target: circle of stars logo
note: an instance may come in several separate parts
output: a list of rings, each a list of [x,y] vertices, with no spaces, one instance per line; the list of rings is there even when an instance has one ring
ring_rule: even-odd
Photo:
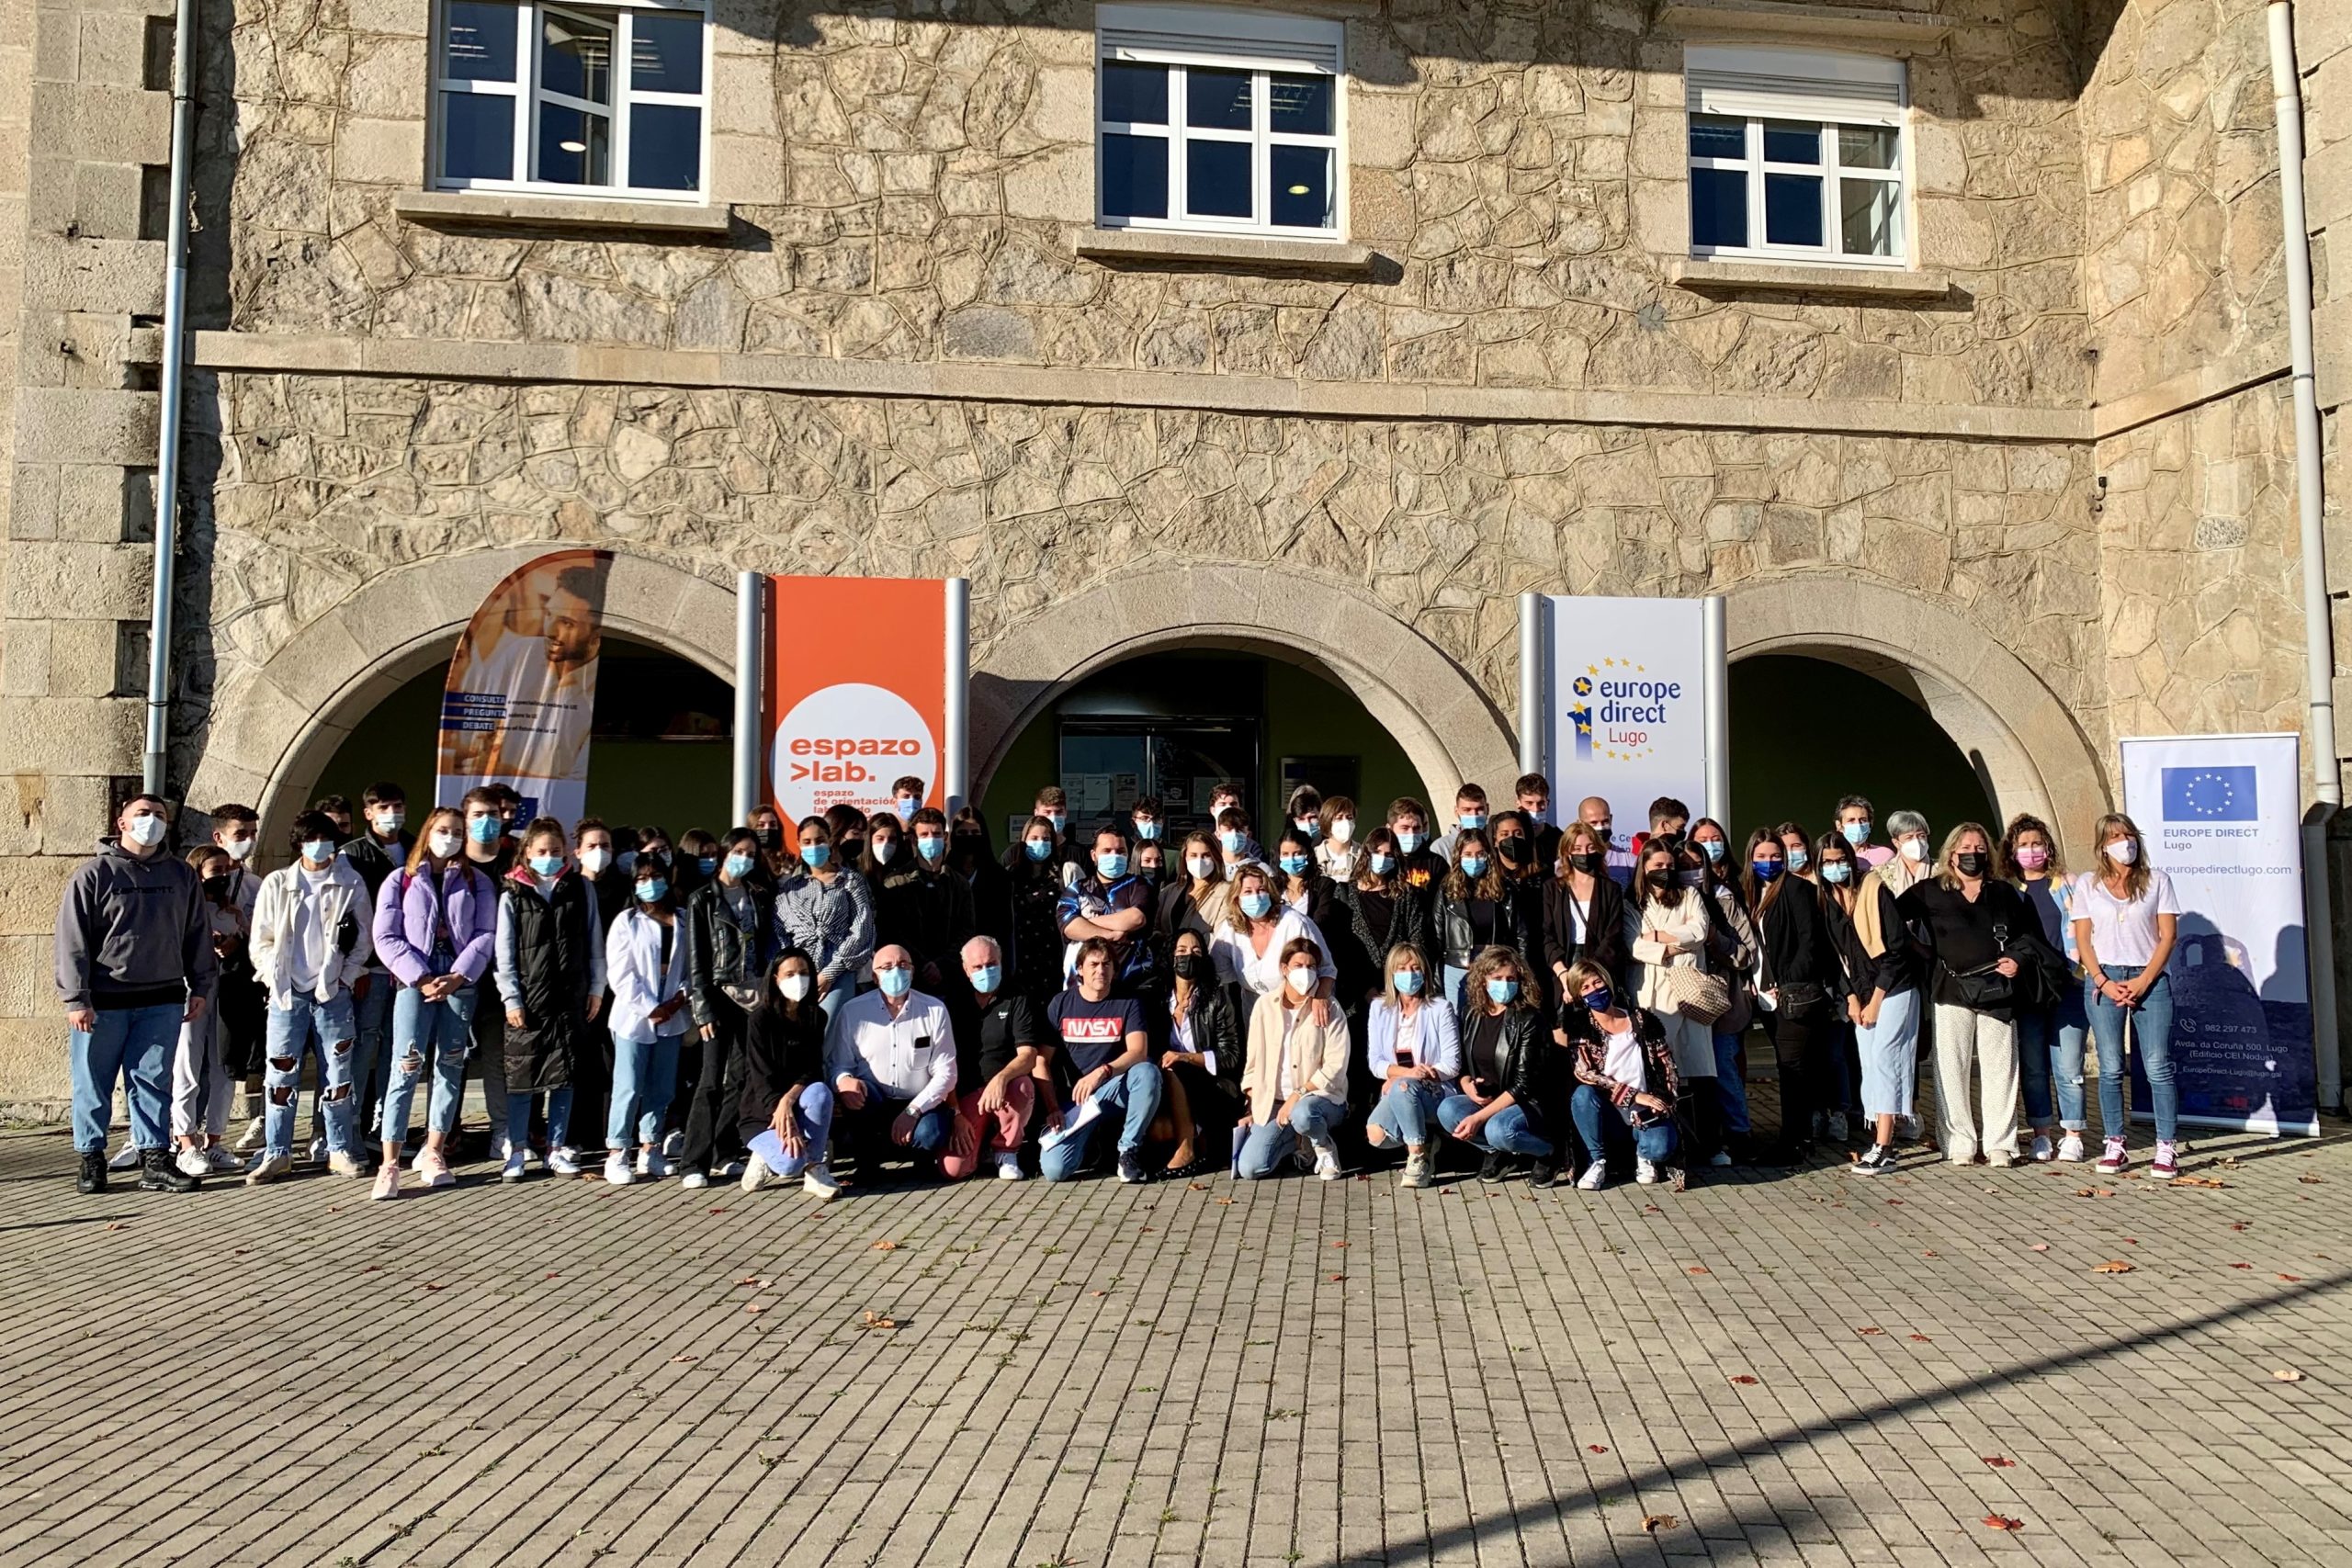
[[[2227,816],[2236,805],[2234,789],[2229,778],[2220,773],[2201,770],[2191,775],[2185,792],[2186,803],[2197,818],[2216,818]]]

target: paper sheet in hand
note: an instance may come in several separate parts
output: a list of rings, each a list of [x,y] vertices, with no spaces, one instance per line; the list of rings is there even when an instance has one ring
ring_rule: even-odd
[[[1056,1144],[1085,1128],[1097,1119],[1101,1113],[1100,1098],[1091,1097],[1069,1107],[1060,1126],[1041,1137],[1041,1145]]]

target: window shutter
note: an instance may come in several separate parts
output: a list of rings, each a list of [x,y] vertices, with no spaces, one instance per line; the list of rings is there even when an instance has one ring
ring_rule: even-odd
[[[1904,65],[1900,61],[1833,52],[1755,46],[1691,45],[1685,51],[1686,104],[1690,112],[1729,116],[1841,120],[1849,122],[1897,123],[1905,102]]]
[[[1208,64],[1340,74],[1344,28],[1337,21],[1210,7],[1114,4],[1097,6],[1098,47],[1101,58],[1117,60],[1197,62]]]

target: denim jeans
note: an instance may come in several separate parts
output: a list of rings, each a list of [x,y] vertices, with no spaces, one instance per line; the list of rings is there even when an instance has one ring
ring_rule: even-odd
[[[134,1147],[162,1150],[170,1143],[168,1122],[172,1066],[185,1009],[182,1003],[96,1011],[94,1030],[71,1033],[72,1116],[75,1145],[82,1152],[105,1151],[117,1081],[125,1083]]]
[[[759,1156],[773,1171],[785,1178],[799,1177],[809,1166],[824,1163],[835,1103],[831,1089],[822,1082],[807,1085],[795,1105],[794,1119],[807,1149],[797,1159],[786,1153],[780,1137],[771,1126],[748,1140],[749,1152]]]
[[[356,1032],[351,1073],[354,1093],[355,1128],[363,1134],[375,1129],[389,1081],[390,1061],[388,1040],[397,983],[388,973],[369,973],[366,995],[354,998]]]
[[[1159,1109],[1161,1097],[1161,1077],[1159,1066],[1148,1059],[1107,1078],[1092,1093],[1102,1108],[1098,1121],[1075,1135],[1058,1140],[1040,1152],[1040,1174],[1048,1181],[1070,1180],[1080,1173],[1090,1145],[1114,1114],[1123,1113],[1117,1146],[1124,1152],[1139,1148]]]
[[[291,1156],[302,1059],[306,1052],[315,1050],[320,1061],[317,1094],[322,1111],[325,1140],[331,1152],[352,1153],[355,1106],[351,1076],[355,1032],[353,1004],[347,993],[340,992],[323,1003],[309,993],[294,997],[292,1008],[280,1008],[273,997],[268,1009],[265,1045],[266,1150],[270,1156]]]
[[[1465,1001],[1468,969],[1448,965],[1443,967],[1444,995],[1455,1010],[1457,1018],[1467,1021],[1468,1009]]]
[[[544,1091],[545,1121],[549,1151],[568,1146],[569,1120],[574,1091],[570,1084]],[[534,1102],[539,1096],[530,1092],[512,1089],[507,1098],[508,1119],[506,1128],[510,1149],[518,1150],[526,1146]]]
[[[1308,1093],[1301,1098],[1287,1124],[1279,1122],[1252,1125],[1248,1131],[1237,1162],[1236,1176],[1244,1180],[1262,1179],[1273,1174],[1289,1156],[1296,1139],[1303,1136],[1312,1144],[1329,1144],[1333,1131],[1346,1112],[1343,1103]]]
[[[478,995],[473,987],[463,987],[438,1000],[427,1000],[413,987],[401,987],[393,998],[388,1079],[382,1105],[381,1141],[397,1146],[407,1140],[415,1090],[429,1068],[433,1082],[429,1093],[427,1128],[447,1136],[456,1129],[462,1103],[464,1070],[471,1049],[471,1023]]]
[[[1384,1085],[1370,1114],[1369,1124],[1385,1132],[1392,1142],[1410,1147],[1426,1145],[1442,1097],[1433,1082],[1408,1078],[1392,1086]]]
[[[2174,1010],[2168,976],[2160,976],[2130,1015],[2132,1049],[2140,1055],[2150,1089],[2157,1139],[2167,1142],[2177,1140],[2178,1096],[2170,1052]],[[2090,1032],[2096,1040],[2099,1067],[2098,1097],[2105,1136],[2123,1138],[2128,1122],[2128,1064],[2122,1048],[2126,1010],[2098,995],[2086,979],[2085,994]],[[2139,977],[2143,966],[2102,965],[2108,979],[2121,982]]]
[[[638,1043],[614,1039],[614,1068],[605,1133],[606,1148],[622,1151],[635,1145],[654,1145],[662,1141],[663,1122],[674,1092],[684,1035],[660,1035],[652,1042]]]
[[[1862,1110],[1866,1116],[1912,1114],[1916,1102],[1917,1045],[1921,1017],[1921,992],[1912,988],[1882,999],[1875,1025],[1856,1029],[1861,1079]]]
[[[1577,1129],[1595,1161],[1605,1163],[1612,1155],[1621,1157],[1628,1148],[1639,1158],[1657,1165],[1670,1162],[1678,1141],[1671,1119],[1637,1128],[1631,1126],[1601,1090],[1591,1084],[1577,1085],[1571,1101],[1571,1114]]]
[[[897,1145],[891,1136],[896,1119],[909,1111],[912,1101],[889,1098],[867,1084],[865,1106],[854,1111],[843,1106],[828,1091],[831,1121],[837,1124],[851,1152],[859,1157],[861,1178],[871,1180],[873,1162],[899,1156],[902,1151],[919,1155],[939,1155],[947,1148],[953,1132],[954,1110],[952,1102],[937,1106],[917,1117],[907,1145]]]
[[[1751,1134],[1749,1112],[1738,1055],[1743,1038],[1741,1034],[1718,1032],[1713,1035],[1713,1055],[1716,1066],[1715,1087],[1722,1108],[1723,1131],[1725,1134],[1745,1137]]]
[[[1533,1132],[1526,1109],[1515,1104],[1493,1115],[1465,1142],[1487,1152],[1507,1155],[1548,1157],[1555,1152],[1553,1144]],[[1460,1136],[1454,1130],[1479,1109],[1478,1103],[1465,1095],[1449,1095],[1438,1107],[1438,1120],[1450,1135]]]
[[[2028,1121],[2037,1131],[2055,1124],[2076,1133],[2086,1129],[2084,1071],[2087,1021],[2083,991],[2070,990],[2057,1004],[2020,1015],[2017,1019],[2021,1079]]]

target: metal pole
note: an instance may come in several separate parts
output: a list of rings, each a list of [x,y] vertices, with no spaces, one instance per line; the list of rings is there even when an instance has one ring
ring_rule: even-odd
[[[945,800],[944,809],[951,814],[967,804],[969,759],[968,703],[970,615],[970,582],[959,577],[945,580],[944,735],[939,788]]]
[[[743,824],[761,797],[763,738],[760,666],[762,612],[764,580],[760,572],[739,572],[736,638],[733,735],[732,821]]]
[[[196,22],[195,0],[177,0],[173,44],[169,202],[164,291],[150,652],[142,788],[160,796],[165,789],[183,395],[186,361],[186,295],[190,172],[194,108],[191,64]]]
[[[2279,165],[2306,647],[2308,714],[2313,792],[2320,807],[2305,829],[2306,926],[2319,1104],[2331,1109],[2342,1103],[2343,1087],[2337,1022],[2326,827],[2343,803],[2333,700],[2335,664],[2325,554],[2322,434],[2315,389],[2311,256],[2304,188],[2302,108],[2294,48],[2292,6],[2287,0],[2271,0],[2267,16]]]
[[[1728,728],[1726,599],[1713,594],[1703,600],[1702,641],[1705,686],[1703,703],[1706,813],[1720,823],[1730,823],[1730,780]]]
[[[1518,747],[1519,765],[1522,773],[1544,772],[1544,700],[1543,616],[1544,606],[1543,594],[1526,591],[1519,598],[1519,658]]]

